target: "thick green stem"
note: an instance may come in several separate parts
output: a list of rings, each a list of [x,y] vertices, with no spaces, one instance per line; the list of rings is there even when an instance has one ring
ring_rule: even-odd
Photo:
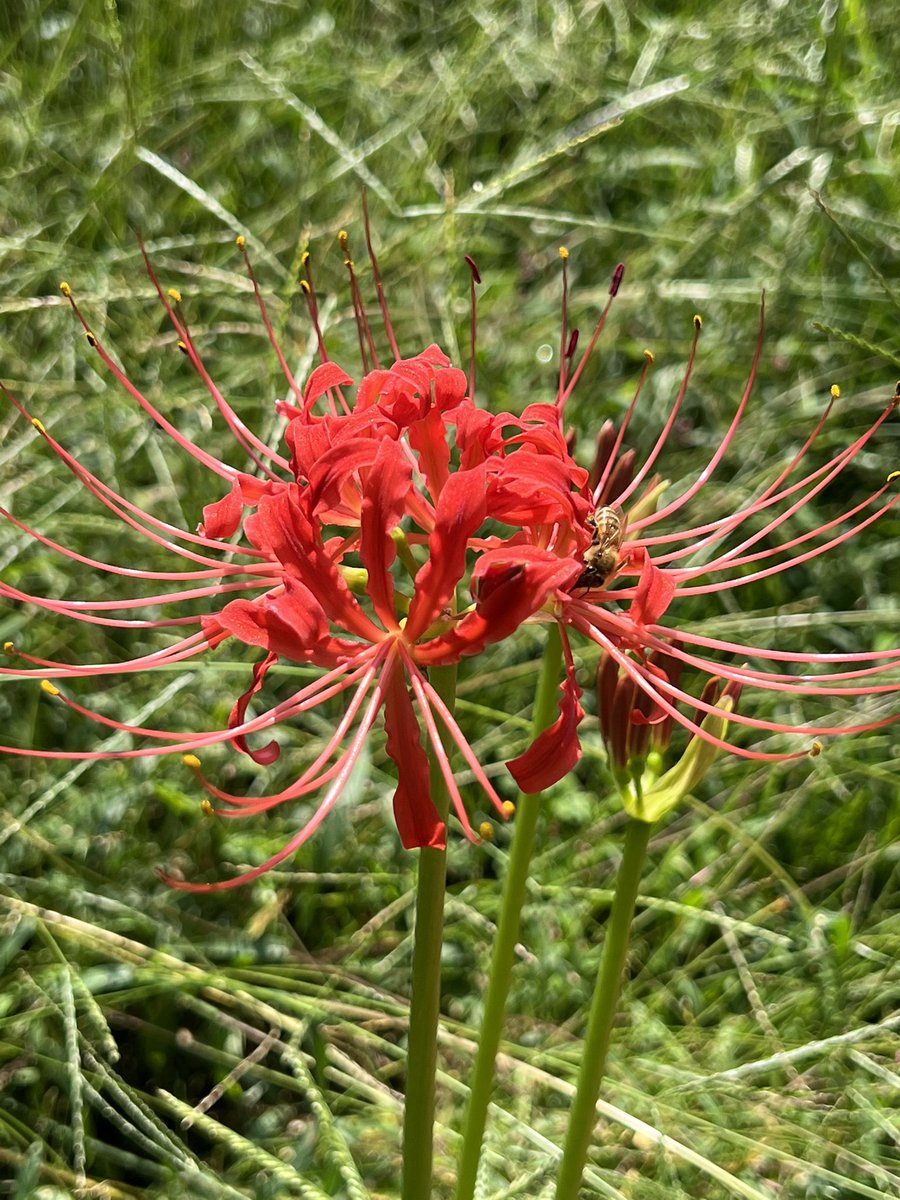
[[[510,986],[531,859],[542,798],[540,794],[530,795],[520,794],[517,804],[514,832],[504,887],[499,920],[494,942],[479,1042],[470,1088],[469,1106],[464,1128],[457,1180],[456,1200],[473,1200],[483,1138],[494,1077],[494,1065],[500,1041],[506,1002]],[[550,627],[534,703],[533,732],[535,737],[554,721],[557,708],[562,649],[558,625]]]
[[[446,851],[426,847],[420,850],[417,889],[404,1122],[401,1200],[424,1200],[432,1195],[433,1136],[437,1055],[437,1030],[439,1017],[444,903],[446,872]],[[431,669],[430,681],[450,710],[454,707],[456,684],[456,666]],[[441,818],[446,821],[449,807],[449,795],[435,756],[432,751],[430,774],[431,796]]]
[[[575,1097],[572,1106],[554,1200],[577,1200],[578,1194],[596,1120],[596,1104],[605,1070],[612,1029],[621,987],[636,899],[652,825],[631,818],[626,827],[624,853],[618,874],[611,913],[602,953],[600,971],[593,997]]]

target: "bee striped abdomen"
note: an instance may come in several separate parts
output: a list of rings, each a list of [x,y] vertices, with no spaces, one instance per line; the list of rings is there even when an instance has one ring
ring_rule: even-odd
[[[624,515],[620,509],[603,505],[587,518],[592,530],[592,543],[583,556],[584,570],[574,584],[573,588],[598,589],[605,587],[615,574],[618,566],[621,547],[625,531]]]

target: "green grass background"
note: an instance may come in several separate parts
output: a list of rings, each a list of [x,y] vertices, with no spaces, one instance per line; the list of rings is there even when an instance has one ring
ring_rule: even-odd
[[[897,248],[900,243],[900,36],[892,3],[459,3],[305,4],[19,0],[0,14],[0,377],[78,457],[139,503],[189,529],[221,488],[159,434],[100,370],[56,287],[63,277],[133,377],[186,432],[238,462],[150,292],[133,235],[145,237],[166,286],[177,284],[213,375],[244,418],[274,437],[273,400],[284,391],[233,242],[244,231],[290,360],[302,376],[314,354],[296,283],[297,254],[310,247],[332,354],[353,369],[355,341],[335,233],[345,226],[361,260],[360,188],[367,187],[393,315],[406,354],[435,339],[466,363],[469,253],[481,267],[478,368],[481,400],[512,410],[552,395],[554,367],[540,360],[558,334],[559,244],[571,249],[573,322],[588,329],[620,258],[628,274],[606,335],[571,409],[582,453],[601,419],[624,411],[646,345],[658,360],[632,440],[649,448],[682,373],[696,310],[706,319],[698,369],[662,467],[674,484],[692,477],[718,444],[745,383],[764,288],[769,330],[745,435],[694,511],[698,520],[739,503],[808,432],[835,381],[844,395],[821,440],[820,461],[861,434],[890,395],[899,372]],[[0,1196],[389,1197],[396,1194],[415,857],[402,851],[390,821],[391,767],[377,738],[341,807],[291,865],[239,892],[197,898],[171,893],[152,872],[159,865],[212,879],[274,851],[303,815],[279,812],[226,827],[201,815],[197,788],[178,760],[89,766],[20,760],[0,762]],[[630,977],[586,1197],[900,1197],[898,1125],[898,732],[830,740],[822,758],[779,768],[721,759],[695,798],[654,837],[635,933]],[[617,859],[621,819],[591,722],[581,765],[546,801],[485,1164],[483,1197],[549,1196]],[[892,514],[852,544],[795,572],[672,612],[688,627],[784,648],[849,650],[897,645],[900,521]],[[436,1196],[451,1196],[456,1141],[509,833],[490,846],[451,845]],[[159,566],[163,562],[90,501],[20,417],[0,411],[3,504],[45,532],[100,558]],[[229,644],[204,667],[71,688],[86,702],[125,719],[205,730],[224,720],[252,659]],[[541,638],[527,630],[509,647],[464,666],[458,712],[483,762],[496,765],[523,748]],[[126,657],[160,644],[139,632],[111,637],[8,605],[0,611],[0,635],[39,656],[94,662]],[[105,735],[23,684],[2,682],[2,741],[76,751],[101,745]],[[3,577],[18,588],[69,599],[109,596],[111,586],[5,528],[0,546]],[[792,531],[812,528],[871,491],[900,463],[896,416],[828,493],[794,519]],[[286,733],[276,780],[289,778],[336,716],[337,707]],[[211,770],[240,791],[272,779],[225,751],[207,756]],[[753,715],[818,719],[829,710],[761,700]],[[283,668],[274,687],[288,690],[304,673]],[[586,684],[595,658],[579,655]]]

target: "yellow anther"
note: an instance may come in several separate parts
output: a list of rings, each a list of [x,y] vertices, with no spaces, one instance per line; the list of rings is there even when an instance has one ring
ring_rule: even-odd
[[[644,349],[643,354],[645,359],[648,364],[653,364],[655,360],[655,357],[652,351],[648,349]]]
[[[235,243],[238,249],[242,251],[246,249],[246,239],[244,235],[238,235],[235,240]]]
[[[60,693],[58,688],[53,683],[45,679],[41,681],[41,688],[48,696],[58,696]]]
[[[44,425],[40,420],[36,418],[32,418],[31,422],[33,426],[38,432],[42,434],[46,434],[46,430]]]
[[[810,757],[817,757],[823,752],[823,745],[820,740],[815,740],[812,744],[808,752]]]
[[[167,293],[170,299],[177,304],[182,302],[182,293],[176,288],[173,287],[168,289]]]
[[[201,765],[200,759],[195,754],[187,754],[182,757],[182,763],[193,770],[200,769]]]
[[[702,317],[698,314],[693,315],[693,324],[696,331],[698,332],[702,329],[703,323]]]
[[[830,394],[832,399],[836,400],[840,398],[841,393],[839,385],[833,384],[830,389]]]
[[[351,257],[347,257],[344,261],[343,265],[351,270],[354,268],[354,263]]]
[[[59,283],[59,289],[63,296],[67,298],[71,297],[71,285],[66,281],[64,280]]]
[[[93,332],[89,330],[85,330],[85,336],[88,343],[91,348],[96,348],[98,343],[97,344],[97,339]]]
[[[15,650],[14,642],[10,641],[6,641],[3,645],[3,649],[5,653],[9,654],[13,654]]]
[[[208,817],[214,815],[215,811],[214,807],[208,798],[204,798],[200,803],[200,807],[203,814]]]
[[[503,802],[501,807],[503,815],[508,819],[514,815],[516,811],[516,806],[514,802],[508,800]]]
[[[494,830],[492,824],[488,821],[484,821],[479,826],[479,835],[483,840],[488,841],[493,839]]]
[[[561,246],[559,249],[559,254],[560,258],[564,261],[569,258],[569,251],[567,247]]]
[[[305,279],[301,279],[299,282],[300,289],[307,295],[311,294],[311,289],[309,283]]]
[[[900,479],[900,470],[894,471],[888,474],[886,482],[888,483],[892,483]]]
[[[302,252],[301,259],[301,265],[305,267],[309,261],[310,255],[309,250]]]
[[[187,345],[184,341],[179,339],[177,343],[177,347],[183,354],[188,355],[188,349]]]
[[[349,239],[347,231],[345,229],[341,229],[338,234],[338,239],[340,247],[345,254],[347,253]]]

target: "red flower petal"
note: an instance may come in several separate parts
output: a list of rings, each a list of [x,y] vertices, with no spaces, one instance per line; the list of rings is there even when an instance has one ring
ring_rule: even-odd
[[[328,622],[321,605],[309,589],[298,580],[285,576],[284,591],[276,595],[269,594],[254,601],[240,599],[230,602],[218,616],[222,627],[246,644],[262,646],[274,654],[295,662],[310,661],[312,649],[328,634]]]
[[[226,538],[235,532],[240,524],[243,507],[255,506],[263,495],[270,494],[286,485],[277,481],[263,480],[244,474],[238,474],[233,481],[231,491],[222,499],[204,507],[203,512],[203,520],[198,527],[198,531],[202,536],[219,539]]]
[[[583,564],[569,558],[560,558],[548,551],[532,546],[518,546],[484,552],[472,573],[472,589],[477,598],[475,610],[466,615],[455,628],[437,638],[413,648],[415,659],[421,665],[456,662],[461,657],[478,653],[486,645],[501,640],[509,635],[538,610],[555,590],[569,586],[583,569]]]
[[[436,409],[443,413],[463,402],[466,394],[468,383],[465,372],[457,368],[448,366],[437,373],[434,380],[434,396]]]
[[[520,790],[527,794],[538,793],[551,786],[572,770],[580,758],[581,750],[576,730],[585,713],[579,701],[582,690],[576,683],[572,674],[568,673],[561,687],[560,715],[554,724],[543,731],[523,754],[506,764]]]
[[[276,654],[268,654],[264,659],[254,665],[251,685],[238,699],[233,706],[228,723],[229,728],[234,728],[244,723],[246,711],[251,699],[261,688],[268,669],[277,659]],[[238,735],[232,739],[232,744],[259,764],[268,766],[280,756],[280,748],[275,740],[256,750],[250,748],[244,735]]]
[[[446,435],[446,429],[442,415],[437,408],[432,408],[422,420],[414,422],[409,428],[408,433],[410,445],[418,455],[420,468],[425,478],[431,496],[437,500],[449,476],[450,448]],[[441,379],[446,372],[442,372],[437,379]]]
[[[374,462],[368,473],[362,501],[360,523],[360,557],[368,572],[367,590],[375,610],[387,629],[398,629],[398,623],[394,603],[394,588],[389,569],[396,555],[396,546],[390,532],[400,521],[412,483],[412,468],[399,443],[390,439],[379,442]]]
[[[631,552],[633,558],[642,557],[641,575],[635,595],[627,615],[635,625],[650,625],[656,623],[661,615],[666,611],[675,594],[676,584],[671,574],[655,566],[645,548],[640,547]]]
[[[371,642],[382,640],[383,632],[365,613],[353,595],[330,555],[317,537],[318,525],[314,526],[303,510],[303,502],[308,498],[294,484],[278,493],[262,499],[257,510],[245,523],[245,531],[253,545],[263,550],[286,567],[286,576],[297,577],[316,599],[328,618],[343,630]]]
[[[414,595],[410,608],[405,630],[407,639],[412,642],[419,639],[447,603],[465,572],[468,539],[484,521],[486,509],[486,480],[484,468],[478,467],[471,471],[459,472],[449,477],[438,501],[435,516],[435,525],[429,539],[429,553],[427,561],[416,574]]]
[[[394,813],[403,846],[407,849],[423,847],[446,848],[446,830],[431,798],[428,760],[420,742],[420,730],[402,671],[394,669],[386,689],[384,713],[384,722],[387,735],[387,752],[398,768],[398,784],[393,802]]]
[[[576,496],[572,486],[580,487],[588,476],[580,468],[573,472],[568,462],[554,459],[545,454],[538,454],[523,450],[504,458],[491,457],[488,465],[490,475],[488,513],[509,524],[529,527],[538,524],[550,524],[556,522],[569,525],[577,522]]]
[[[311,374],[304,389],[303,398],[303,409],[306,414],[319,398],[332,388],[339,386],[351,385],[354,381],[336,363],[329,361],[317,367]]]

